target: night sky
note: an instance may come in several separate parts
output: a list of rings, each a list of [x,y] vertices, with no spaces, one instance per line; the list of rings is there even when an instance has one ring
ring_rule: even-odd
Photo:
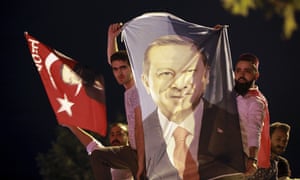
[[[271,122],[279,121],[289,123],[292,128],[290,142],[284,155],[289,159],[293,177],[300,177],[300,159],[299,135],[300,129],[299,106],[299,60],[300,34],[299,30],[295,32],[290,40],[282,40],[282,18],[275,16],[269,20],[265,19],[263,13],[259,11],[251,12],[248,18],[233,16],[221,7],[221,1],[217,0],[204,2],[198,1],[177,1],[165,0],[162,4],[159,0],[119,1],[111,1],[107,2],[91,0],[87,1],[61,0],[46,0],[12,1],[4,0],[1,4],[1,71],[2,82],[1,89],[2,94],[1,103],[1,137],[2,141],[1,156],[1,177],[41,179],[35,158],[38,152],[47,152],[55,138],[55,130],[58,125],[39,76],[33,62],[23,33],[27,31],[40,41],[56,49],[74,59],[103,73],[106,81],[108,118],[111,122],[116,118],[116,114],[124,112],[123,105],[123,88],[117,85],[106,59],[107,29],[110,23],[128,21],[147,12],[169,12],[187,21],[206,26],[213,26],[217,24],[229,25],[228,31],[233,63],[240,53],[251,52],[260,57],[260,78],[257,83],[269,102]],[[298,23],[300,23],[300,15],[298,12],[297,17]]]

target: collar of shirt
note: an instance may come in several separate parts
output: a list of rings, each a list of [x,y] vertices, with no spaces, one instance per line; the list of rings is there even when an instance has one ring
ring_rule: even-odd
[[[191,151],[194,158],[196,158],[198,149],[198,144],[200,133],[201,123],[203,112],[203,108],[204,104],[202,100],[201,100],[197,107],[195,108],[194,112],[189,115],[186,119],[179,124],[173,123],[175,122],[169,121],[158,109],[158,115],[160,124],[162,128],[163,134],[164,139],[167,146],[167,151],[169,155],[171,161],[173,164],[173,150],[175,145],[173,136],[172,135],[175,129],[179,126],[183,127],[189,131],[191,135],[189,135],[187,141],[187,145],[190,146]],[[195,134],[193,133],[198,132]]]
[[[242,96],[243,95],[237,95],[237,97],[242,98],[247,98],[253,96],[251,95],[256,95],[257,93],[258,91],[259,93],[259,89],[257,85],[254,86],[256,87],[253,87],[249,88],[249,89],[246,95]]]

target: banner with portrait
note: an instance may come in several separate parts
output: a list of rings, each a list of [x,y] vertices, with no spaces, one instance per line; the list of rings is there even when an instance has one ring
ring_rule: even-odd
[[[149,179],[175,179],[188,177],[197,174],[202,179],[207,179],[243,173],[245,169],[241,136],[237,109],[233,89],[234,82],[231,55],[226,24],[219,29],[188,22],[167,12],[150,12],[132,19],[124,24],[121,37],[129,56],[140,98],[145,138],[146,162],[146,171]],[[188,133],[186,143],[192,155],[192,159],[197,162],[197,172],[188,169],[190,163],[184,159],[178,161],[175,155],[177,146],[174,134],[178,127],[184,127]]]

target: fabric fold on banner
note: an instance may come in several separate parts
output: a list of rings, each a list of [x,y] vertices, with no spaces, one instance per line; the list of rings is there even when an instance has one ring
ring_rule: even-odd
[[[58,122],[61,125],[66,125],[77,126],[81,128],[95,132],[102,136],[106,136],[107,126],[107,122],[105,96],[104,80],[103,76],[90,69],[56,50],[42,43],[32,36],[25,32],[25,37],[27,41],[30,52],[47,94],[49,100]]]

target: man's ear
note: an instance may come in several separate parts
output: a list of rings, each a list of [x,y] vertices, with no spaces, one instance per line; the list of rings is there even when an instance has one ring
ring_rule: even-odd
[[[210,69],[208,66],[205,71],[204,78],[205,76],[205,83],[206,85],[209,84],[210,73]]]
[[[141,79],[144,86],[148,94],[150,94],[149,87],[148,77],[144,74],[142,74]]]

